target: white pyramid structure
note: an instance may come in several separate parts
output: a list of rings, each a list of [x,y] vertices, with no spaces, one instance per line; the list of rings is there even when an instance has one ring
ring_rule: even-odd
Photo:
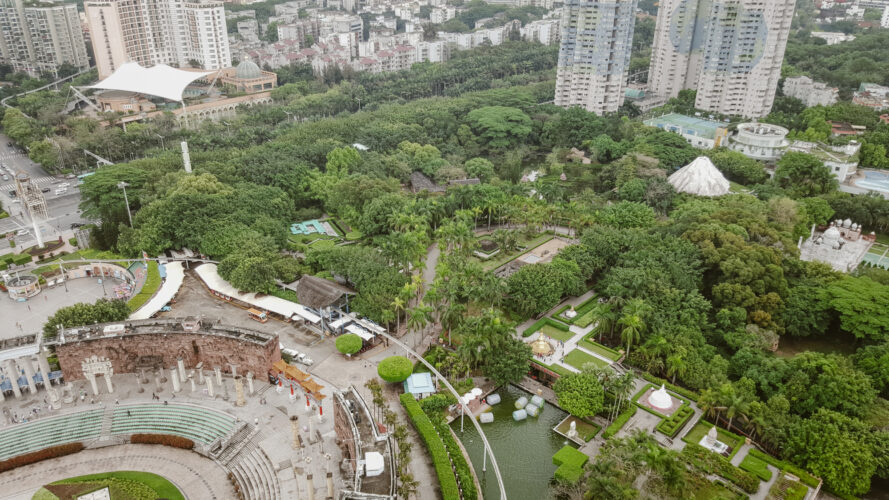
[[[700,156],[668,177],[668,181],[677,191],[696,195],[712,197],[728,194],[730,187],[729,182],[715,166],[707,156]]]

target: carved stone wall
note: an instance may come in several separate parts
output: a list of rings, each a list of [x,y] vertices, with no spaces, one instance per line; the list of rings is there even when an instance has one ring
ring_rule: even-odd
[[[66,379],[70,381],[83,379],[81,363],[92,356],[104,357],[111,361],[114,373],[137,373],[140,368],[155,368],[147,365],[158,363],[156,367],[176,366],[179,358],[183,359],[187,370],[202,362],[205,370],[218,366],[226,373],[230,373],[230,364],[237,365],[237,373],[242,374],[251,371],[260,379],[272,368],[272,364],[281,358],[277,336],[264,344],[260,344],[217,335],[209,335],[198,333],[167,333],[163,334],[145,334],[89,339],[61,344],[56,347],[59,363]]]

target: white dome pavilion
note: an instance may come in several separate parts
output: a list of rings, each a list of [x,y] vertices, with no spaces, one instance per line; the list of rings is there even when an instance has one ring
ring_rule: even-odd
[[[651,393],[648,398],[648,401],[653,407],[661,409],[668,409],[672,407],[673,402],[671,396],[667,392],[664,385],[662,384],[661,388]]]

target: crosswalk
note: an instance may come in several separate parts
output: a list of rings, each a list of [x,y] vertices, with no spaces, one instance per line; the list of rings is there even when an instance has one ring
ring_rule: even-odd
[[[44,176],[32,180],[40,187],[52,187],[50,184],[57,178],[50,176]],[[0,185],[0,193],[7,192],[16,188],[16,186],[14,182],[2,185]]]

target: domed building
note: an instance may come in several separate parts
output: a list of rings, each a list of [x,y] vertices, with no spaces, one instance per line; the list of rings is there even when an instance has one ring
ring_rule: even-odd
[[[271,90],[276,87],[277,81],[277,76],[274,72],[264,71],[255,63],[249,60],[240,62],[237,67],[227,68],[219,71],[219,80],[222,84],[231,88],[236,92],[255,93]]]

